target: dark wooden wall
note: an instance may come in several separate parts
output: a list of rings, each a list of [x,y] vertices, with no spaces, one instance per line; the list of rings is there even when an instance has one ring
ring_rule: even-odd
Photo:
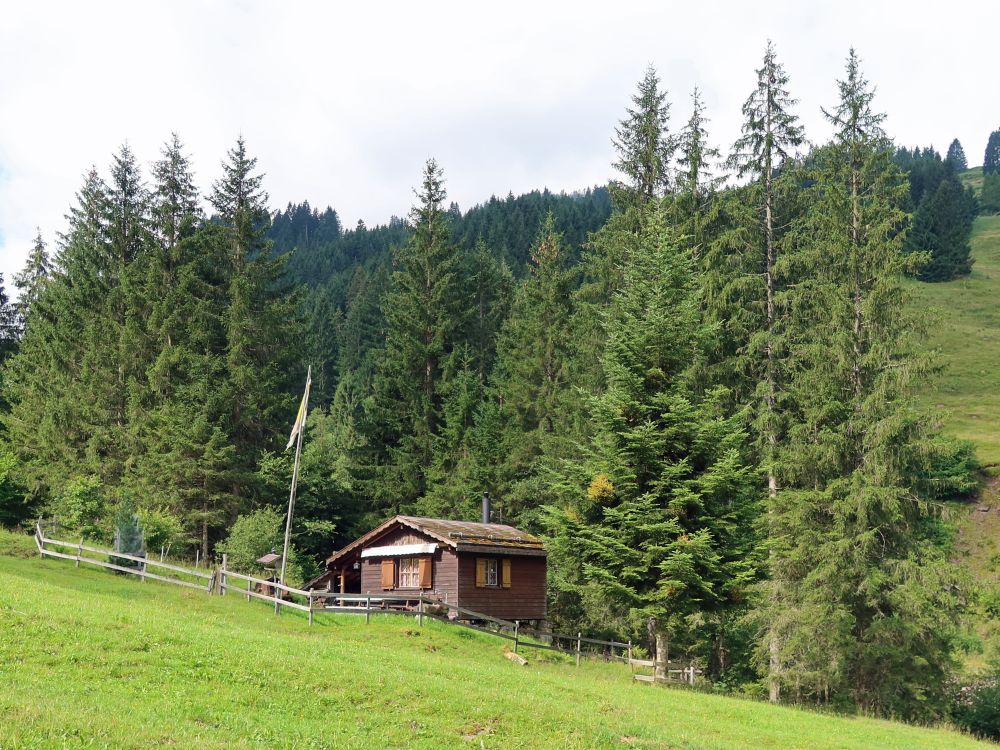
[[[461,553],[458,562],[458,605],[485,614],[509,620],[542,620],[546,618],[546,558],[537,556],[497,555],[488,555],[472,553]],[[477,557],[491,557],[511,560],[511,588],[494,587],[476,588],[476,561]]]

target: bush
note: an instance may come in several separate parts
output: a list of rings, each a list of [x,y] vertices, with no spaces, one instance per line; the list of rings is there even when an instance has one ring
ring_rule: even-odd
[[[115,532],[114,537],[114,551],[138,557],[145,556],[145,544],[142,526],[138,515],[131,504],[123,502],[119,506],[114,519]],[[123,567],[140,568],[142,563],[130,559],[111,556],[109,562]]]
[[[33,499],[17,475],[18,465],[16,458],[10,451],[0,452],[0,526],[16,526],[31,518],[35,511]]]
[[[984,610],[989,617],[1000,619],[1000,587],[993,586],[986,589],[981,593],[979,598]]]
[[[256,563],[257,559],[274,550],[280,554],[283,546],[284,516],[272,508],[266,507],[251,513],[239,516],[233,525],[227,538],[216,547],[218,551],[227,555],[227,565],[232,570],[245,573],[258,574],[267,572]],[[302,570],[293,547],[289,552],[289,558],[286,570],[286,584],[294,586],[302,582]]]
[[[162,548],[167,548],[183,540],[183,527],[179,519],[168,511],[161,509],[139,509],[138,515],[144,534],[146,549],[158,554]]]
[[[975,452],[975,446],[971,441],[944,435],[937,435],[929,444],[922,457],[922,465],[915,467],[916,478],[921,490],[938,500],[959,499],[966,499],[972,496],[978,488],[979,472],[981,467]]]
[[[14,557],[19,558],[30,558],[38,555],[37,547],[33,538],[27,534],[11,531],[5,529],[0,526],[0,556]]]
[[[964,686],[959,690],[952,716],[956,723],[965,730],[983,738],[1000,740],[1000,668],[994,668],[991,674],[971,684]]]
[[[50,510],[58,519],[61,525],[75,532],[85,538],[104,542],[109,541],[109,535],[102,524],[106,511],[106,500],[101,483],[96,476],[74,478],[67,483],[53,501]]]

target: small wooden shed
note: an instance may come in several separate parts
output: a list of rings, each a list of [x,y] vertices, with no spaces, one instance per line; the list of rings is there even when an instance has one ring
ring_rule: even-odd
[[[542,622],[546,617],[546,553],[541,539],[508,525],[397,515],[329,557],[325,572],[306,586],[344,593],[370,594],[418,592],[447,603],[502,619]]]

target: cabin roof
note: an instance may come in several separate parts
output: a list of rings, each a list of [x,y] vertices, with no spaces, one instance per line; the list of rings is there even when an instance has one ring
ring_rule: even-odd
[[[503,524],[460,521],[402,515],[398,514],[327,558],[327,563],[331,563],[352,553],[397,525],[409,528],[428,536],[458,552],[471,551],[546,555],[543,544],[540,538],[511,526]]]

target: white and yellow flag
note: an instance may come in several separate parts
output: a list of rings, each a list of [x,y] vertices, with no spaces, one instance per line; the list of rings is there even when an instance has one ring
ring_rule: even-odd
[[[311,366],[307,375],[307,377],[304,394],[301,401],[297,416],[292,429],[286,449],[291,448],[300,432],[304,430],[305,426],[311,382]]]

